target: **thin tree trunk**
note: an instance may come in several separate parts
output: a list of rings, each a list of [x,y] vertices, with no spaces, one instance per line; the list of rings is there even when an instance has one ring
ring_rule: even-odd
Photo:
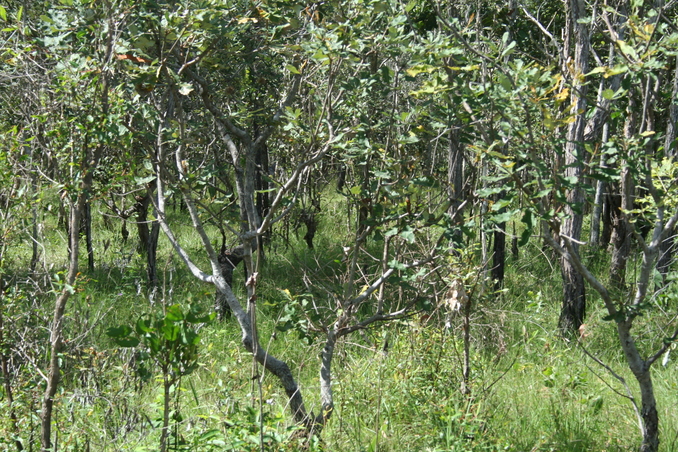
[[[70,208],[70,259],[67,276],[64,281],[64,287],[56,302],[50,336],[50,357],[48,379],[43,398],[41,414],[41,443],[43,452],[48,452],[52,449],[51,436],[51,428],[54,400],[60,378],[60,368],[59,355],[63,341],[63,321],[66,305],[72,293],[78,271],[79,228],[81,215],[84,204],[84,195],[80,194],[77,202]]]
[[[14,407],[13,390],[12,392],[11,378],[9,370],[8,356],[5,352],[5,346],[3,310],[0,308],[0,371],[2,372],[3,384],[12,433],[18,436],[18,421]],[[14,442],[16,447],[19,452],[20,452],[24,449],[22,443],[17,437]],[[0,297],[4,297],[4,284],[0,278]]]
[[[50,358],[47,383],[43,397],[41,413],[41,444],[43,452],[50,451],[52,447],[51,438],[51,427],[53,414],[54,398],[57,391],[60,378],[60,360],[59,355],[63,342],[63,323],[66,305],[74,291],[78,270],[79,239],[80,235],[79,227],[93,182],[93,171],[96,167],[101,157],[103,146],[98,146],[94,151],[88,150],[87,155],[81,165],[81,171],[84,175],[75,203],[70,206],[69,224],[69,234],[70,251],[68,268],[61,292],[56,301],[50,336]]]
[[[603,211],[603,207],[605,200],[605,192],[608,186],[606,182],[601,180],[597,180],[593,211],[591,216],[590,239],[590,246],[597,248],[601,246],[600,235],[601,218]],[[601,140],[604,144],[609,138],[609,124],[607,120],[603,126],[602,138]],[[607,167],[605,157],[601,154],[600,163],[601,167]]]
[[[505,270],[506,248],[506,222],[496,225],[496,229],[494,230],[493,247],[493,260],[491,274],[492,279],[494,282],[494,290],[499,291],[503,286]]]
[[[611,240],[613,248],[610,271],[610,285],[621,294],[624,290],[626,264],[630,251],[630,239],[631,229],[623,212],[631,209],[633,202],[633,194],[632,177],[625,163],[631,156],[627,156],[622,162],[620,181],[616,188],[618,193],[614,193],[611,186],[610,201],[612,232]],[[624,134],[627,139],[631,139],[636,132],[637,124],[637,109],[634,94],[630,93],[627,111],[627,117],[624,128]]]
[[[30,269],[31,273],[35,272],[40,256],[39,246],[40,236],[39,238],[40,232],[39,219],[37,203],[34,203],[31,210],[32,216],[32,254],[30,264]],[[38,189],[36,181],[36,177],[33,177],[32,184],[32,189],[34,194],[37,194]]]
[[[587,86],[582,79],[588,71],[589,41],[588,25],[581,20],[586,17],[585,4],[583,0],[568,0],[566,4],[568,24],[568,34],[571,30],[574,47],[574,66],[575,74],[572,81],[572,112],[574,119],[568,127],[565,154],[565,175],[579,179],[583,176],[582,170],[584,159],[583,141],[586,122],[585,115],[587,107],[586,96]],[[586,303],[584,279],[568,259],[561,258],[561,272],[563,280],[563,301],[559,323],[560,329],[565,333],[576,332],[583,322],[586,309]],[[573,240],[573,252],[578,253],[578,245],[581,235],[583,219],[583,214],[571,207],[575,205],[582,205],[584,198],[584,191],[576,185],[567,194],[568,204],[564,207],[568,217],[563,221],[561,233]]]
[[[624,320],[617,323],[618,335],[629,367],[638,383],[641,395],[641,408],[640,412],[641,422],[642,442],[640,448],[640,452],[657,452],[659,445],[659,420],[650,369],[650,365],[647,361],[643,360],[630,333],[631,325],[632,320]]]
[[[450,129],[448,136],[449,141],[448,146],[448,171],[447,178],[450,201],[450,206],[448,210],[450,216],[457,215],[458,221],[463,224],[463,216],[457,213],[463,201],[463,183],[464,179],[463,170],[463,147],[460,141],[460,130],[454,123]],[[454,231],[453,236],[454,241],[460,243],[462,239],[461,230],[459,229]]]
[[[86,244],[88,260],[88,270],[93,273],[94,269],[94,255],[92,233],[91,203],[88,201],[85,203],[82,220],[85,232]]]
[[[171,384],[172,384],[169,380],[168,369],[164,368],[163,373],[163,422],[161,434],[160,445],[160,452],[166,452],[167,448],[167,439],[169,435],[169,425],[170,403],[170,394]]]

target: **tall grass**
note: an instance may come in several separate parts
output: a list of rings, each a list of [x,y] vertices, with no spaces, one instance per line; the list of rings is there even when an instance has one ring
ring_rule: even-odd
[[[634,397],[637,391],[618,348],[613,324],[602,320],[604,313],[593,295],[590,299],[587,338],[580,344],[564,341],[555,331],[560,305],[560,276],[556,260],[535,241],[522,250],[519,259],[508,262],[504,292],[477,301],[472,318],[471,394],[461,394],[462,347],[461,320],[417,315],[393,325],[378,327],[347,337],[338,345],[333,366],[336,410],[320,441],[308,444],[295,438],[285,395],[272,376],[264,376],[261,393],[253,380],[252,357],[241,347],[239,330],[233,321],[215,322],[200,329],[202,344],[199,368],[173,389],[173,448],[192,451],[259,450],[260,413],[264,414],[266,450],[391,451],[622,451],[635,449],[640,437],[633,409],[620,382],[582,351],[583,346],[626,380]],[[145,284],[145,261],[137,252],[133,238],[123,244],[118,231],[99,225],[95,228],[96,268],[93,274],[83,270],[77,295],[68,307],[67,346],[63,353],[64,371],[55,420],[59,451],[155,451],[160,435],[158,425],[162,394],[156,377],[144,381],[136,372],[139,351],[118,349],[105,333],[107,327],[134,322],[139,316],[173,303],[197,303],[210,310],[214,300],[213,288],[195,282],[161,236],[159,247],[160,288],[152,300]],[[291,365],[299,381],[309,410],[318,411],[318,378],[321,337],[302,340],[295,331],[277,331],[286,301],[283,289],[293,294],[310,293],[319,304],[327,303],[333,291],[341,291],[341,245],[348,242],[347,229],[328,215],[323,216],[313,251],[292,232],[285,244],[275,233],[259,278],[259,333],[262,344]],[[26,340],[36,350],[14,355],[17,365],[12,382],[22,441],[37,441],[37,413],[46,354],[44,346],[53,297],[47,284],[39,294],[18,276],[15,282],[22,290],[5,314],[6,327],[15,327],[14,341]],[[674,359],[656,367],[653,373],[660,412],[662,452],[678,449],[678,375]],[[51,279],[65,261],[65,237],[52,227],[45,229],[45,266]],[[197,255],[199,266],[207,262],[192,228],[177,214],[175,219],[183,245]],[[12,431],[6,415],[1,415],[0,448],[11,450]],[[648,320],[639,326],[645,337],[661,340],[661,322]],[[8,263],[19,269],[28,257],[26,248],[16,246]],[[242,268],[236,271],[234,283],[237,296],[244,297]],[[593,266],[604,272],[605,259],[603,253],[588,257]],[[314,274],[315,287],[304,280],[304,272]]]

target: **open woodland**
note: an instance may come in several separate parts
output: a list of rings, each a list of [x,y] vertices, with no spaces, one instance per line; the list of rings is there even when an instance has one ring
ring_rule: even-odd
[[[674,0],[453,1],[421,0],[332,0],[298,3],[288,0],[5,0],[0,6],[0,446],[3,451],[643,451],[678,451],[678,296],[675,240],[678,217],[678,2]]]

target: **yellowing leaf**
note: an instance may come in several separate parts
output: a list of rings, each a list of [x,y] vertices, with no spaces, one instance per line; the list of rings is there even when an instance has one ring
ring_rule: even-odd
[[[434,66],[421,64],[422,65],[416,65],[406,70],[407,74],[413,77],[421,73],[430,73],[434,71],[435,70]]]
[[[562,102],[568,99],[570,95],[569,88],[564,88],[564,89],[555,95],[554,97],[557,102]]]

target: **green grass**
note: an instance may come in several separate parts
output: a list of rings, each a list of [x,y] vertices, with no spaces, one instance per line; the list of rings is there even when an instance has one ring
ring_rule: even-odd
[[[522,250],[519,260],[509,259],[504,293],[479,300],[472,317],[472,396],[460,394],[463,343],[460,317],[452,319],[450,328],[445,328],[445,315],[416,316],[387,327],[375,328],[346,337],[338,344],[333,365],[335,411],[319,442],[309,449],[332,451],[623,451],[636,449],[640,436],[630,401],[612,391],[626,392],[619,382],[572,343],[565,342],[555,331],[561,293],[558,262],[535,241]],[[135,252],[133,236],[123,245],[118,231],[97,225],[95,272],[82,271],[78,294],[69,303],[65,327],[68,340],[62,358],[64,374],[57,399],[55,423],[60,451],[156,451],[160,433],[157,427],[161,404],[160,384],[156,377],[144,382],[135,374],[138,357],[133,350],[119,349],[105,334],[106,328],[135,321],[140,315],[173,303],[197,303],[210,310],[214,300],[213,288],[195,281],[161,236],[158,261],[161,284],[152,304],[145,286],[145,261]],[[263,413],[268,450],[299,450],[284,393],[273,376],[264,375],[261,392],[252,379],[252,360],[240,344],[240,331],[232,319],[203,327],[200,366],[173,391],[177,442],[184,442],[179,451],[257,450],[260,408]],[[259,298],[260,340],[273,354],[288,361],[301,386],[308,411],[319,412],[318,377],[322,335],[309,342],[300,341],[297,331],[276,331],[286,300],[282,289],[294,295],[308,293],[319,306],[331,305],[333,294],[342,293],[342,245],[350,243],[346,227],[328,213],[323,215],[315,250],[308,250],[300,235],[290,233],[287,245],[277,239],[260,271]],[[11,331],[16,365],[12,383],[20,436],[25,442],[38,440],[42,378],[37,370],[44,371],[54,294],[20,271],[29,256],[27,246],[14,246],[4,267],[15,270],[17,291],[4,300],[5,331]],[[590,291],[588,336],[583,345],[625,379],[636,398],[637,388],[616,342],[614,325],[603,320],[602,305]],[[657,363],[653,374],[660,413],[662,452],[678,448],[678,414],[673,408],[677,403],[678,375],[673,354],[666,368]],[[66,263],[64,235],[46,227],[45,260],[52,276]],[[658,332],[667,322],[658,309],[639,322],[637,331],[656,348],[662,337]],[[207,262],[192,228],[177,216],[178,235],[204,269]],[[0,450],[14,450],[6,397],[1,397],[0,410]],[[587,257],[595,270],[605,273],[606,258],[598,254]],[[237,269],[234,282],[237,296],[244,297],[242,270]],[[381,351],[388,336],[388,353]],[[109,239],[111,244],[104,253],[103,243]]]

